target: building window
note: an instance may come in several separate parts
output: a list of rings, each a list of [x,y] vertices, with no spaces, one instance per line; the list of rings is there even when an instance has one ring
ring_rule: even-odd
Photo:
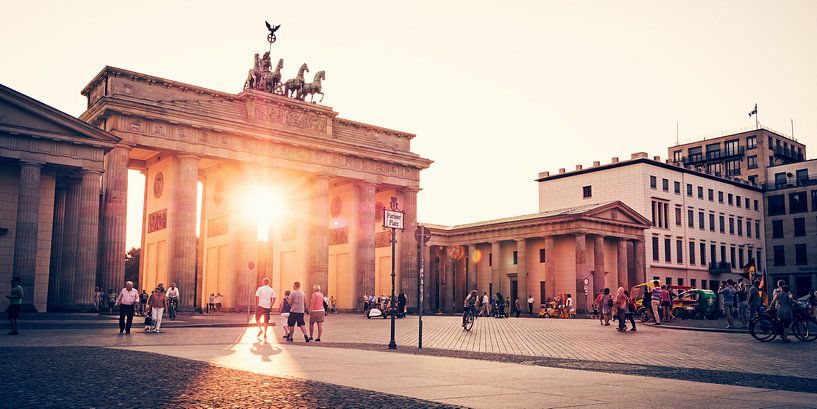
[[[692,240],[689,243],[689,261],[690,265],[691,265],[695,264],[696,260],[695,253],[695,244]]]
[[[681,193],[681,186],[680,182],[676,181],[674,183],[674,193],[679,194]]]
[[[664,261],[668,263],[672,261],[671,254],[671,239],[669,238],[665,238],[664,243],[664,249],[665,253],[664,257]]]
[[[760,238],[760,226],[759,221],[755,221],[755,238],[758,239]]]
[[[752,149],[756,148],[757,144],[757,141],[756,136],[752,135],[747,137],[746,140],[747,149]]]
[[[665,178],[663,179],[662,180],[662,190],[668,192],[669,190],[669,180]]]
[[[733,271],[736,267],[735,247],[730,247],[730,264],[732,270],[733,268]]]
[[[539,250],[539,262],[541,263],[545,263],[546,261],[546,253],[544,248],[540,249]]]
[[[748,175],[748,180],[751,184],[756,185],[757,185],[757,175],[750,175],[749,177]],[[705,280],[704,281],[705,283]]]
[[[767,212],[768,216],[772,216],[783,215],[786,213],[785,208],[785,195],[769,195],[767,203]]]
[[[733,194],[729,193],[727,196],[727,201],[728,205],[733,205],[733,201],[734,197]]]
[[[710,231],[715,231],[715,217],[714,213],[710,213],[709,215],[709,219]],[[721,223],[721,232],[723,232],[723,223]]]
[[[758,203],[759,203],[757,199],[755,199],[754,202],[754,209],[755,211],[759,211],[759,207]]]
[[[737,176],[741,174],[740,165],[740,160],[738,159],[733,159],[735,160],[730,160],[726,161],[726,176]]]
[[[730,235],[734,235],[735,233],[735,227],[734,229],[735,220],[734,218],[730,216],[729,219],[729,233]]]
[[[747,198],[745,198],[745,207],[747,210],[750,209],[750,200],[747,196]]]
[[[772,222],[772,228],[773,232],[772,237],[774,239],[784,238],[783,227],[783,221],[781,220],[775,220],[773,221]]]
[[[592,197],[592,186],[585,186],[582,188],[583,192],[583,198],[588,198]]]
[[[757,271],[760,271],[762,267],[762,263],[763,259],[761,258],[762,252],[762,250],[760,249],[756,249],[757,254],[757,258],[754,260],[757,260],[756,267]]]
[[[717,260],[716,255],[716,246],[715,244],[711,244],[710,247],[710,263],[716,263]]]
[[[719,229],[720,233],[725,233],[725,217],[722,215],[720,215],[719,218]]]
[[[801,237],[806,235],[805,228],[805,218],[795,218],[793,219],[794,225],[794,236],[797,237]]]
[[[726,246],[722,244],[720,247],[720,258],[721,262],[726,262],[727,259],[726,254]]]
[[[808,173],[808,169],[799,169],[797,170],[796,171],[796,182],[798,186],[802,186],[807,184],[809,178]]]
[[[683,262],[683,244],[682,240],[678,239],[676,241],[676,260],[678,264],[682,264]]]
[[[692,210],[688,210],[687,214],[688,222],[688,227],[690,228],[694,228],[694,211]]]
[[[812,190],[811,193],[811,199],[812,205],[811,207],[812,211],[817,211],[817,190]]]
[[[488,266],[492,266],[492,253],[489,253],[489,255]]]
[[[652,257],[653,261],[658,261],[659,259],[659,241],[658,237],[652,237]]]
[[[705,230],[705,216],[703,211],[699,211],[698,213],[699,223],[699,229],[704,230]]]
[[[650,176],[650,186],[652,189],[656,189],[657,179],[655,176]]]
[[[684,284],[684,278],[680,278],[680,277],[676,279],[677,285],[679,286],[683,286]]]
[[[730,156],[739,154],[739,140],[733,140],[729,141],[725,141],[725,154],[726,156]]]
[[[808,265],[807,254],[807,244],[795,244],[795,265]]]
[[[697,195],[698,199],[703,199],[704,195],[703,194],[703,187],[699,186],[697,188]]]
[[[689,158],[688,158],[690,163],[702,161],[703,157],[702,153],[702,149],[699,145],[699,147],[695,147],[689,148],[688,153]]]
[[[776,188],[780,188],[786,185],[787,183],[787,177],[786,172],[777,172],[779,173],[775,173],[775,186]]]
[[[708,189],[708,199],[709,201],[713,201],[714,199],[714,190],[712,189]]]
[[[540,299],[540,304],[544,304],[546,301],[546,296],[545,298],[546,290],[546,285],[545,281],[540,281],[539,291]]]
[[[773,258],[774,266],[785,266],[785,251],[784,246],[780,245],[782,246],[773,246]]]
[[[751,238],[752,234],[751,229],[752,222],[751,224],[751,219],[747,219],[746,222],[746,237],[747,237]]]
[[[742,236],[743,234],[743,219],[740,217],[738,217],[737,222],[737,234],[738,236]]]
[[[705,243],[701,243],[699,244],[700,252],[700,259],[701,265],[706,265],[706,245]]]
[[[682,161],[682,150],[677,150],[673,152],[673,161],[677,163],[683,162]]]
[[[718,194],[718,202],[720,203],[724,203],[724,195],[722,191],[719,191]]]
[[[796,192],[789,194],[789,213],[798,213],[807,211],[806,192]]]
[[[675,219],[676,217],[675,224],[677,226],[681,226],[682,224],[682,210],[680,207],[676,207],[675,212]]]
[[[701,281],[701,289],[707,289],[707,283],[708,281],[704,279],[704,280]]]
[[[768,140],[768,147],[769,149],[773,149],[773,138],[769,137]]]
[[[517,265],[518,261],[518,251],[513,251],[513,265]]]
[[[692,197],[693,193],[693,186],[690,184],[686,184],[686,192],[687,196]]]
[[[757,156],[755,155],[751,156],[748,156],[747,159],[747,164],[749,169],[754,169],[758,167],[757,160]]]
[[[738,251],[738,262],[739,262],[738,266],[741,268],[743,268],[745,266],[744,261],[744,250],[743,248],[739,248]]]
[[[694,288],[697,288],[697,280],[695,279],[690,279],[690,286]]]
[[[741,196],[737,196],[736,194],[736,205],[738,208],[742,207],[742,201]]]

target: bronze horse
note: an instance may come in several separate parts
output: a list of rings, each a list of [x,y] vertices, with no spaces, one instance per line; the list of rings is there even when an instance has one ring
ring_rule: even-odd
[[[304,91],[304,72],[310,72],[306,63],[305,63],[299,68],[297,76],[293,79],[287,80],[284,87],[285,91],[287,97],[291,97],[296,99],[303,100],[305,96]]]
[[[304,90],[304,98],[306,95],[310,95],[310,102],[314,103],[314,98],[315,94],[319,94],[322,96],[318,102],[322,102],[324,95],[322,91],[322,87],[321,80],[325,80],[325,71],[322,70],[317,72],[314,78],[313,82],[305,84],[303,88]]]

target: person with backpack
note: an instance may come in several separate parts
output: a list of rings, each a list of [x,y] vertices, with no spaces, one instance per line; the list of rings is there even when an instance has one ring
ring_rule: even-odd
[[[654,285],[651,296],[651,302],[652,314],[655,321],[653,325],[661,325],[661,315],[659,309],[661,303],[661,299],[662,289],[658,280],[654,280],[652,285]]]
[[[739,278],[736,291],[736,295],[738,308],[738,317],[742,324],[742,328],[746,328],[749,318],[749,313],[748,290],[746,283],[743,278]]]
[[[624,295],[626,296],[627,300],[626,306],[625,319],[630,321],[631,325],[630,331],[635,333],[636,329],[636,324],[633,315],[636,310],[636,306],[634,300],[630,296],[628,290],[624,290]]]
[[[626,327],[625,323],[627,310],[628,298],[625,294],[625,291],[623,287],[619,287],[616,296],[615,301],[615,305],[617,309],[618,321],[618,332],[626,332]]]
[[[612,310],[614,305],[613,297],[610,294],[610,289],[605,287],[600,298],[600,303],[602,312],[603,322],[603,326],[608,326],[611,319]]]

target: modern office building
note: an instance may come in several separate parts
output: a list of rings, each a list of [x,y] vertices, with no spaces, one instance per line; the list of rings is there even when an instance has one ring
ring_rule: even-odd
[[[817,289],[817,159],[797,163],[770,167],[766,171],[767,181],[764,195],[766,214],[765,223],[766,227],[767,271],[770,281],[784,279],[789,285],[793,294],[799,297]]]
[[[716,176],[735,177],[759,184],[766,183],[766,167],[803,161],[806,156],[806,149],[805,145],[781,134],[764,128],[754,130],[668,147],[668,157],[672,163],[681,165]]]
[[[645,152],[632,154],[631,160],[621,161],[616,157],[608,164],[594,163],[592,167],[584,168],[580,165],[570,172],[560,169],[558,173],[542,172],[539,176],[539,211],[543,212],[602,201],[619,200],[651,221],[651,228],[645,232],[646,276],[639,279],[659,278],[662,282],[710,289],[728,278],[736,279],[744,266],[756,258],[761,269],[764,265],[763,199],[761,187],[736,178],[720,177],[691,168],[660,161],[660,157],[649,158]]]

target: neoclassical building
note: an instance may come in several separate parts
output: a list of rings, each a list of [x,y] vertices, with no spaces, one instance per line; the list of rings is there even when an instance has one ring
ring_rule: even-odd
[[[450,312],[461,311],[466,294],[473,289],[491,294],[499,292],[513,300],[518,296],[524,309],[528,295],[533,295],[537,307],[547,299],[561,293],[573,294],[578,309],[584,309],[588,299],[592,302],[593,294],[604,288],[616,289],[620,286],[627,288],[644,280],[644,231],[650,227],[650,221],[619,201],[590,204],[520,216],[454,226],[425,225],[431,229],[431,239],[424,249],[425,292],[424,305],[426,310],[434,312]]]

